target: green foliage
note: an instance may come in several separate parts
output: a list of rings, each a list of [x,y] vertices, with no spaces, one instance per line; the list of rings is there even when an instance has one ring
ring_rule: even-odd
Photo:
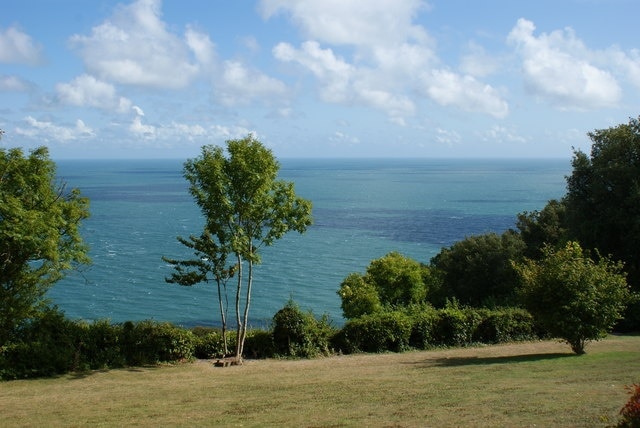
[[[81,334],[79,351],[81,355],[82,363],[82,367],[76,367],[76,369],[94,369],[124,367],[127,364],[121,348],[122,335],[123,331],[122,326],[118,324],[112,324],[107,320],[98,320],[92,323],[76,322]]]
[[[347,353],[360,352],[383,352],[387,351],[400,352],[408,349],[412,333],[412,325],[411,318],[403,311],[384,311],[370,314],[354,319],[348,321],[344,326],[341,332],[339,341],[341,345],[343,352]]]
[[[359,317],[366,314],[370,314],[381,310],[382,306],[378,292],[374,285],[366,281],[364,277],[357,273],[350,273],[341,284],[338,293],[341,299],[341,307],[345,318],[350,319]]]
[[[535,322],[531,314],[526,310],[519,308],[500,308],[488,311],[478,310],[481,315],[481,320],[475,329],[473,336],[473,341],[483,343],[498,343],[531,340],[537,338]]]
[[[48,149],[40,147],[25,157],[20,149],[0,150],[0,345],[11,339],[19,325],[38,315],[37,311],[46,304],[45,293],[56,282],[64,277],[65,273],[76,265],[90,262],[79,231],[81,221],[89,217],[88,200],[82,197],[77,189],[67,191],[63,184],[56,184],[55,163],[49,159]]]
[[[46,308],[39,312],[37,317],[22,325],[14,340],[0,347],[0,379],[12,379],[51,376],[82,368],[78,338],[79,329],[75,323],[65,318],[63,313],[55,308]]]
[[[444,308],[438,311],[438,317],[435,324],[433,333],[434,342],[439,345],[448,346],[464,346],[473,343],[474,336],[474,332],[481,322],[480,314],[475,310],[472,309],[460,308],[456,303],[448,305]]]
[[[261,359],[273,357],[276,353],[273,339],[273,335],[271,331],[259,329],[253,329],[248,331],[245,344],[245,353],[243,357],[257,359]]]
[[[193,332],[175,326],[169,323],[161,323],[148,320],[135,323],[129,322],[123,323],[123,347],[125,360],[128,365],[144,365],[193,359],[196,341]]]
[[[521,237],[525,244],[524,256],[533,259],[540,259],[543,255],[542,251],[545,246],[550,246],[557,247],[563,245],[567,239],[567,232],[566,204],[564,201],[550,200],[547,204],[541,211],[523,212],[518,215],[517,226]]]
[[[609,258],[602,257],[596,263],[585,254],[577,242],[568,242],[564,248],[557,250],[548,247],[544,250],[542,260],[536,261],[528,260],[520,264],[514,264],[522,280],[523,285],[521,292],[524,304],[544,329],[554,336],[564,339],[571,346],[573,351],[579,354],[583,353],[586,342],[603,337],[614,325],[621,316],[630,295],[621,264],[612,262]]]
[[[636,428],[640,427],[640,384],[634,384],[633,386],[627,387],[630,393],[630,398],[620,411],[621,418],[616,426],[622,428]]]
[[[482,306],[488,302],[497,303],[503,305],[511,303],[517,287],[517,275],[511,264],[511,260],[519,260],[522,256],[525,247],[524,243],[518,234],[512,231],[508,231],[501,235],[493,233],[469,237],[448,248],[444,248],[431,261],[432,266],[442,273],[442,288],[440,292],[441,298],[455,298],[465,305]],[[444,301],[435,301],[434,304],[443,305]]]
[[[435,288],[433,274],[429,268],[397,252],[391,252],[383,257],[372,261],[366,271],[365,275],[354,273],[349,274],[341,284],[338,294],[342,301],[341,305],[345,318],[350,319],[359,317],[366,314],[371,314],[381,310],[385,307],[400,307],[424,302],[431,288]]]
[[[165,259],[176,268],[176,272],[168,281],[188,285],[208,280],[210,273],[218,285],[221,314],[225,313],[219,285],[234,274],[237,281],[235,289],[235,312],[237,321],[236,358],[241,361],[246,336],[253,279],[253,266],[261,261],[259,250],[263,247],[271,245],[290,231],[304,232],[311,223],[311,202],[297,196],[292,183],[277,179],[279,164],[271,152],[250,134],[246,138],[226,141],[226,154],[222,147],[210,145],[204,146],[198,158],[188,160],[184,166],[184,175],[190,184],[190,192],[205,217],[205,226],[201,237],[179,238],[180,242],[194,250],[195,259],[184,261]],[[223,328],[226,322],[223,315]]]
[[[365,281],[372,284],[376,289],[380,297],[380,301],[389,306],[404,306],[413,303],[419,303],[425,300],[427,292],[425,285],[423,274],[423,267],[418,262],[403,255],[397,252],[391,252],[383,257],[372,261],[367,269]]]
[[[580,151],[575,152],[572,162],[573,170],[571,176],[567,178],[567,194],[566,198],[567,214],[570,238],[579,242],[586,249],[597,249],[603,254],[611,255],[611,259],[623,261],[625,270],[632,291],[640,292],[640,205],[640,119],[630,119],[628,123],[605,129],[596,130],[588,134],[593,143],[590,156]],[[628,306],[623,327],[624,330],[640,330],[640,300]]]
[[[219,329],[204,327],[194,327],[191,331],[194,336],[194,357],[201,359],[221,358],[226,356],[225,349],[225,341],[222,333]]]
[[[333,331],[326,316],[318,320],[314,316],[311,312],[304,312],[291,300],[273,316],[273,342],[276,353],[287,356],[304,357],[311,357],[321,355],[326,355],[330,352],[329,348],[329,344]]]

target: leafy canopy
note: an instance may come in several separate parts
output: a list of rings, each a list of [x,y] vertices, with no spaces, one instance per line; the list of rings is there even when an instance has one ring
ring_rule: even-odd
[[[528,260],[514,265],[522,281],[521,295],[525,306],[544,329],[554,336],[565,340],[577,354],[583,354],[586,342],[604,337],[621,317],[630,295],[621,263],[602,256],[597,263],[585,254],[578,243],[571,241],[558,251],[548,246],[543,251],[543,257],[540,261]]]
[[[184,174],[190,185],[189,191],[200,208],[205,220],[204,230],[199,237],[179,238],[180,243],[194,250],[196,258],[184,261],[165,259],[177,269],[168,281],[188,285],[213,279],[218,283],[220,310],[225,313],[219,286],[233,276],[237,279],[235,294],[235,308],[237,323],[237,338],[236,359],[241,359],[246,332],[253,280],[253,265],[261,262],[259,250],[274,243],[290,231],[302,233],[311,225],[311,202],[297,196],[292,183],[277,178],[280,166],[271,151],[250,135],[242,139],[227,141],[226,151],[221,147],[212,145],[204,146],[198,158],[188,160],[184,166]]]
[[[45,302],[46,291],[56,282],[64,277],[65,273],[79,264],[89,264],[90,260],[87,254],[88,249],[80,235],[80,222],[89,216],[89,200],[81,196],[78,189],[67,190],[63,184],[57,184],[55,163],[49,159],[48,149],[40,146],[25,157],[20,149],[0,150],[0,344],[7,339],[19,324],[33,315]]]

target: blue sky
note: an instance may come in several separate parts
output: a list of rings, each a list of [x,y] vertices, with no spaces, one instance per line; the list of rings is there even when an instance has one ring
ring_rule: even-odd
[[[184,158],[196,156],[203,144],[216,144],[253,133],[279,157],[570,157],[573,147],[589,151],[587,132],[625,122],[640,114],[640,41],[635,0],[485,0],[261,0],[257,1],[157,0],[118,1],[101,0],[7,0],[0,15],[0,127],[6,131],[0,147],[49,147],[53,158]]]

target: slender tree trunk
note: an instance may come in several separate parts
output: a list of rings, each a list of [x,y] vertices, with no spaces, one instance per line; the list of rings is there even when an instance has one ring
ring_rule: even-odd
[[[221,287],[220,280],[217,280],[217,284],[219,304],[220,310],[222,329],[223,343],[223,350],[224,354],[223,357],[226,357],[228,353],[227,339],[226,332],[227,329],[226,320],[225,306],[222,299]]]
[[[238,279],[236,293],[236,297],[235,306],[237,323],[236,342],[236,349],[235,358],[240,363],[242,356],[241,335],[243,323],[240,314],[240,305],[242,282],[242,260],[241,256],[237,253],[238,267]]]
[[[240,349],[240,355],[241,357],[244,349],[244,344],[246,337],[247,328],[248,322],[248,316],[251,299],[251,294],[253,274],[253,263],[252,258],[250,258],[248,268],[248,280],[246,296],[244,312],[243,317],[243,324],[241,340]]]

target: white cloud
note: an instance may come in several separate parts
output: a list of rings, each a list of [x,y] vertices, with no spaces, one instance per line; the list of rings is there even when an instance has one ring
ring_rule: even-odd
[[[514,129],[496,125],[486,131],[481,133],[480,135],[483,141],[495,142],[500,143],[525,143],[527,139],[518,134]]]
[[[132,107],[132,103],[129,99],[117,95],[115,87],[108,83],[98,80],[94,77],[86,74],[77,77],[69,83],[61,83],[56,85],[57,100],[68,105],[93,107],[123,113],[130,111]]]
[[[66,142],[95,136],[95,132],[82,121],[78,119],[73,127],[57,125],[52,122],[46,121],[39,121],[31,116],[25,118],[25,127],[16,127],[15,132],[19,135],[29,138],[36,139],[46,142],[53,141],[62,142]]]
[[[288,13],[306,35],[314,39],[302,43],[299,49],[284,41],[274,47],[273,54],[279,61],[296,63],[309,72],[318,80],[320,98],[326,102],[348,105],[362,105],[385,111],[392,123],[405,126],[406,118],[414,115],[420,95],[432,99],[440,105],[457,107],[466,111],[479,112],[502,118],[508,114],[508,105],[496,89],[477,80],[471,75],[461,75],[437,69],[440,61],[435,52],[434,44],[424,28],[413,24],[413,20],[420,9],[427,5],[419,0],[329,1],[309,0],[303,1],[263,0],[260,5],[266,18],[280,12]],[[346,45],[357,47],[353,57],[347,58],[337,54],[333,47],[322,47],[321,42],[337,46]]]
[[[438,143],[444,144],[450,146],[461,142],[462,139],[460,135],[457,131],[446,130],[441,128],[437,128],[435,138]]]
[[[19,77],[10,75],[0,75],[0,91],[11,91],[22,92],[27,91],[31,89],[33,85],[30,83]]]
[[[606,69],[596,67],[591,59],[596,55],[587,49],[570,28],[548,34],[544,33],[538,37],[534,36],[535,24],[525,19],[520,19],[510,33],[507,40],[516,47],[522,58],[522,67],[527,87],[537,95],[562,108],[581,110],[585,109],[615,106],[621,99],[622,91],[613,75]]]
[[[412,20],[419,10],[427,7],[426,3],[420,0],[262,0],[259,7],[264,18],[268,18],[281,12],[287,13],[308,38],[322,42],[339,45],[376,46],[394,45],[409,39],[424,42],[429,38],[423,28],[412,24]]]
[[[493,87],[487,84],[483,84],[471,76],[462,76],[446,70],[433,70],[433,72],[423,75],[423,80],[424,90],[433,100],[442,105],[447,106],[454,106],[463,110],[471,112],[479,112],[486,113],[498,118],[503,118],[508,114],[509,110],[508,104]]]
[[[181,88],[186,86],[207,67],[211,65],[214,57],[213,46],[207,35],[200,33],[189,26],[183,38],[167,30],[165,23],[161,19],[161,0],[139,0],[127,6],[119,5],[112,16],[101,24],[93,28],[90,36],[74,35],[71,39],[71,44],[78,50],[88,70],[93,74],[104,80],[124,84],[166,88]]]
[[[42,49],[30,36],[19,29],[15,27],[11,27],[3,31],[0,31],[0,63],[10,63],[36,65],[42,62]]]
[[[212,125],[205,127],[198,124],[189,124],[174,122],[157,126],[149,124],[143,123],[143,115],[138,115],[133,120],[129,126],[129,131],[134,138],[150,141],[158,141],[167,142],[172,144],[187,141],[191,142],[195,141],[200,142],[223,139],[240,138],[254,132],[242,126],[234,126]]]
[[[223,65],[223,70],[221,78],[216,84],[217,88],[217,95],[220,101],[226,105],[245,105],[251,103],[254,99],[259,98],[281,101],[286,93],[286,86],[279,80],[270,77],[256,70],[249,69],[244,65],[237,61],[225,61]]]

